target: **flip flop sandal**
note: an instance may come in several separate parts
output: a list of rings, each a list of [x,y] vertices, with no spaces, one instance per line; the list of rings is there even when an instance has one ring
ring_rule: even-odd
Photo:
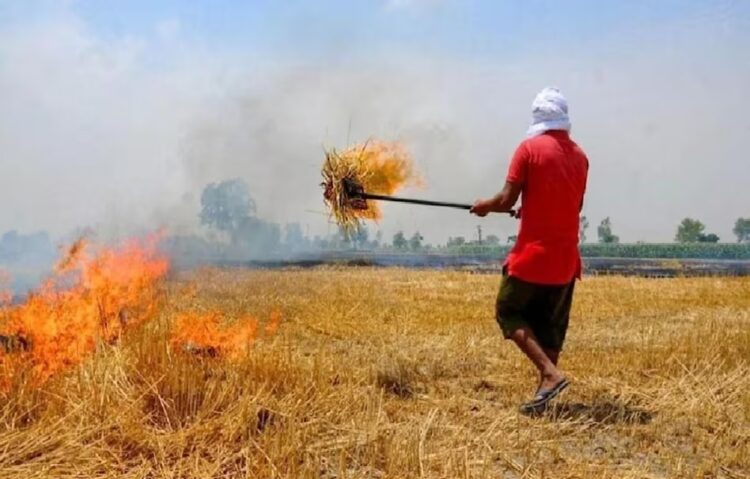
[[[542,412],[545,410],[551,400],[558,396],[570,383],[567,379],[563,378],[560,382],[551,388],[546,390],[542,390],[538,391],[535,397],[530,401],[521,405],[520,412],[524,414],[534,414]]]

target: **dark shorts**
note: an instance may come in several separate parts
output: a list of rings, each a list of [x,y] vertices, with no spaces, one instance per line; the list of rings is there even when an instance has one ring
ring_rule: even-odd
[[[554,286],[534,284],[504,274],[497,299],[496,306],[496,318],[506,340],[519,328],[526,326],[532,330],[542,346],[546,349],[561,351],[567,330],[574,288],[575,280],[566,285]]]

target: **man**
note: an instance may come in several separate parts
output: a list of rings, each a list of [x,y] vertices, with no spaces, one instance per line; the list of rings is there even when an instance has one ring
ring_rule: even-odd
[[[522,207],[517,214],[520,218],[518,238],[503,266],[503,277],[496,305],[496,317],[505,338],[513,341],[538,369],[541,380],[534,398],[520,407],[523,413],[540,412],[568,385],[568,381],[557,366],[567,329],[575,281],[581,277],[581,262],[578,248],[579,234],[579,217],[587,181],[588,161],[583,151],[571,140],[567,101],[557,88],[545,88],[536,97],[532,105],[533,122],[528,131],[528,137],[518,147],[511,161],[504,188],[493,198],[477,201],[470,211],[482,218],[490,212],[510,212],[521,194]]]

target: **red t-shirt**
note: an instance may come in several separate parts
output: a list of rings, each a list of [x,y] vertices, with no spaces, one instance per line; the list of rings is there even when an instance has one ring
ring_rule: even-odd
[[[527,139],[520,144],[512,159],[507,177],[508,182],[522,185],[522,209],[518,238],[505,263],[509,275],[531,283],[550,285],[564,285],[581,276],[581,262],[578,248],[579,236],[579,214],[587,182],[588,160],[581,148],[571,140],[566,131],[554,130]]]

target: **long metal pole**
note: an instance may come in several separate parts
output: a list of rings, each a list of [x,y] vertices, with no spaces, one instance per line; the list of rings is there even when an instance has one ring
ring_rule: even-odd
[[[390,196],[367,193],[364,193],[359,196],[364,199],[381,200],[386,201],[416,204],[431,206],[448,207],[469,210],[473,205],[458,203],[437,201],[417,199]]]
[[[468,210],[472,208],[472,205],[468,204],[460,203],[437,201],[418,199],[398,197],[367,193],[362,193],[357,196],[363,199],[379,200],[404,203],[415,204],[431,206],[446,207]],[[508,212],[511,216],[515,216],[515,211],[513,210]]]

